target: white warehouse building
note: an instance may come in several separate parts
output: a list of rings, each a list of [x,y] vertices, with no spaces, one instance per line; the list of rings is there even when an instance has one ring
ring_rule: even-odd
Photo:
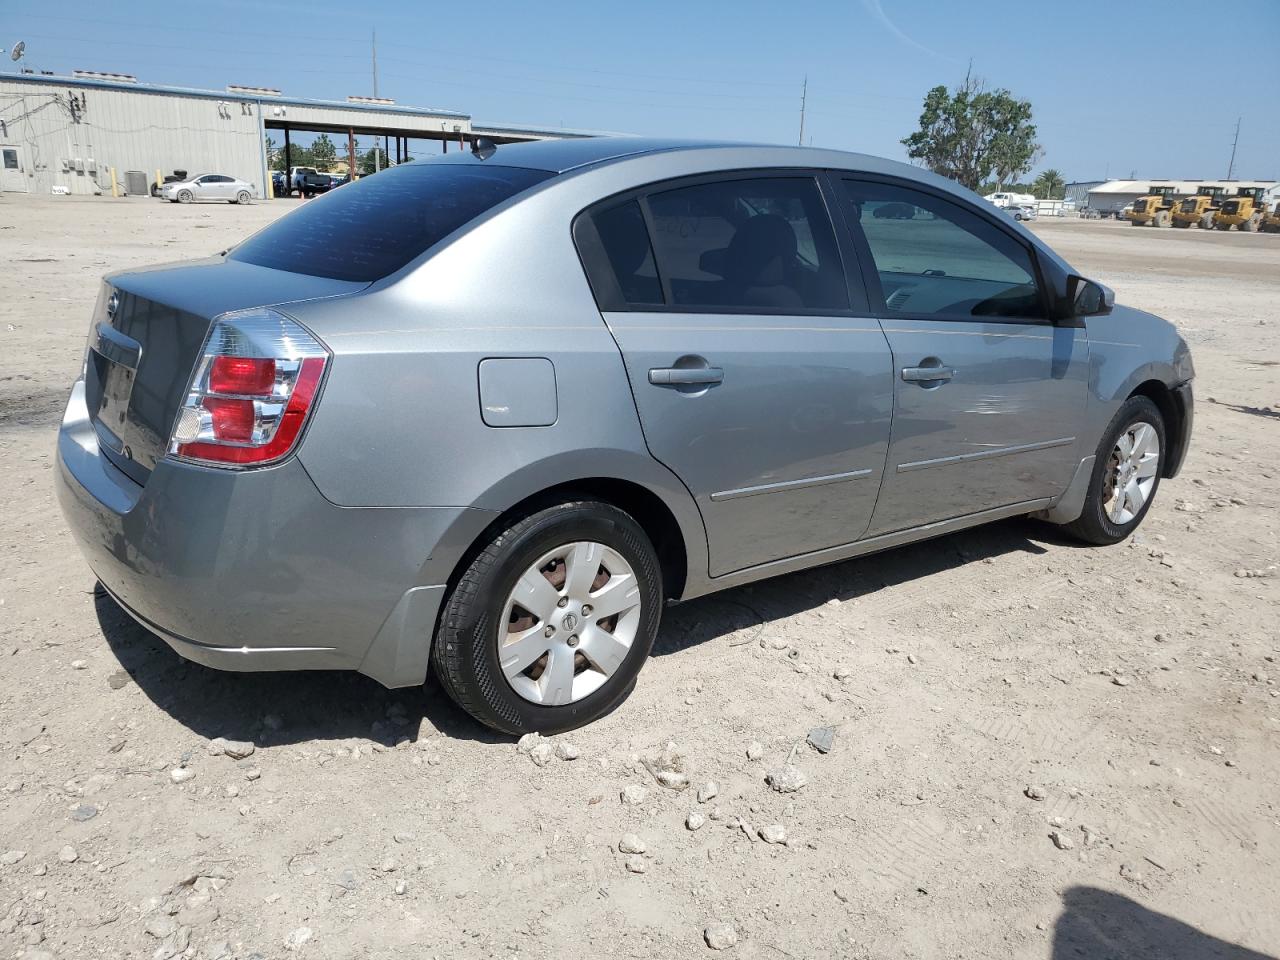
[[[266,137],[270,134],[278,147],[287,146],[292,132],[326,132],[334,140],[339,158],[346,158],[356,136],[385,138],[390,161],[409,156],[409,141],[420,151],[421,140],[438,142],[442,150],[461,149],[469,139],[482,133],[498,143],[586,134],[505,126],[477,130],[466,112],[398,105],[392,100],[353,97],[344,102],[295,98],[267,88],[229,86],[224,92],[144,84],[129,76],[78,71],[72,76],[0,73],[0,191],[88,194],[111,192],[113,170],[119,189],[137,193],[141,183],[149,188],[158,175],[186,170],[191,176],[214,171],[253,183],[257,197],[265,196],[270,176]]]

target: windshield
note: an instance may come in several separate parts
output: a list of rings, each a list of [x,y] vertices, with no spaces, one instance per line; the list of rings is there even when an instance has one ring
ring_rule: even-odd
[[[507,167],[423,163],[398,166],[345,185],[342,189],[313,200],[259,232],[232,250],[228,258],[271,268],[341,280],[371,282],[391,274],[461,226],[509,198],[554,175],[546,171]]]

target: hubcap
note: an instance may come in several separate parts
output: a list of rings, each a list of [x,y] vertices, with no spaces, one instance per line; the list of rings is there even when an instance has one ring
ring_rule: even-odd
[[[1151,424],[1140,421],[1132,424],[1120,435],[1109,458],[1103,492],[1104,509],[1112,524],[1121,525],[1129,523],[1139,514],[1154,490],[1160,459],[1160,447],[1158,433]]]
[[[505,602],[498,635],[498,654],[502,672],[514,691],[529,702],[551,706],[572,703],[595,692],[623,663],[637,634],[641,615],[640,589],[632,568],[618,552],[599,542],[585,541],[566,544],[545,553],[520,576]]]

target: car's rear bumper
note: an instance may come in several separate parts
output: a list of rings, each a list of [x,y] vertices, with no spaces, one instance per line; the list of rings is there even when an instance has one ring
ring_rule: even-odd
[[[230,670],[356,669],[390,686],[407,686],[425,679],[431,637],[448,573],[472,537],[493,518],[489,512],[458,507],[381,509],[339,507],[323,498],[296,457],[273,468],[247,471],[208,469],[161,460],[144,486],[137,485],[101,455],[85,409],[82,383],[75,385],[58,438],[57,490],[63,513],[94,574],[123,609],[185,657],[208,666]]]

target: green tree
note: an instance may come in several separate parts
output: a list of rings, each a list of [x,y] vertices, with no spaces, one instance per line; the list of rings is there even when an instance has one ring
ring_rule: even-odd
[[[359,172],[363,175],[371,174],[380,169],[385,169],[389,166],[387,154],[381,147],[375,147],[368,150],[359,157],[358,164]]]
[[[1049,168],[1039,174],[1032,186],[1035,193],[1046,199],[1062,199],[1065,195],[1065,179],[1057,169]]]
[[[1028,172],[1039,150],[1030,101],[1018,100],[1008,89],[986,90],[983,80],[967,75],[964,82],[952,92],[939,84],[925,95],[918,130],[902,140],[910,157],[921,162],[935,172],[974,190],[985,180],[994,177],[998,184],[1004,184]]]
[[[326,134],[321,133],[313,141],[310,149],[313,165],[320,169],[327,170],[336,161],[336,147]]]

